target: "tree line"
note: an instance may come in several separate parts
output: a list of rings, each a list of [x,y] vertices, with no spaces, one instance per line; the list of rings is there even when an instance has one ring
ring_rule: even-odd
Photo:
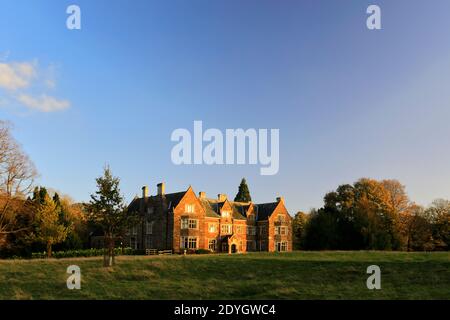
[[[324,197],[324,206],[319,209],[313,209],[307,214],[300,212],[296,214],[293,221],[294,245],[297,249],[316,250],[392,250],[415,251],[449,250],[450,244],[450,201],[442,199],[435,200],[430,206],[425,208],[411,201],[406,193],[405,188],[398,180],[386,180],[378,181],[373,179],[363,178],[352,184],[340,185],[335,191],[327,193]]]
[[[92,235],[103,235],[105,247],[105,265],[114,265],[114,249],[124,238],[130,226],[142,219],[134,212],[129,212],[119,189],[120,178],[114,177],[108,165],[104,170],[103,175],[96,179],[97,189],[91,196],[89,203],[75,203],[68,197],[35,185],[35,180],[38,175],[35,166],[11,134],[11,125],[0,120],[0,257],[31,257],[32,253],[45,251],[48,257],[52,257],[52,252],[90,248]],[[315,250],[396,250],[415,251],[448,250],[450,245],[450,200],[435,200],[429,207],[424,208],[412,202],[406,193],[405,187],[395,180],[378,181],[364,178],[352,184],[340,185],[335,191],[327,193],[324,198],[324,206],[318,210],[314,209],[307,214],[298,211],[293,220],[294,245],[296,249]],[[235,201],[247,202],[252,200],[246,180],[242,179]]]

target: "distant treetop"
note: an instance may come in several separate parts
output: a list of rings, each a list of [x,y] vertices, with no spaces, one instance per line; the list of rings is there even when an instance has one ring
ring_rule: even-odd
[[[235,199],[234,197],[234,201],[239,202],[248,202],[252,201],[251,198],[250,192],[245,178],[242,178],[241,182],[239,186],[238,193],[237,192]]]

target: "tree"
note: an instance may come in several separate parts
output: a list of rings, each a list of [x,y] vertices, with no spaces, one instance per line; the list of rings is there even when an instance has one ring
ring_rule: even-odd
[[[252,202],[248,186],[245,178],[242,178],[241,182],[239,186],[238,192],[235,197],[234,200],[234,201],[239,202]]]
[[[115,264],[114,251],[116,238],[126,230],[134,221],[135,216],[131,213],[129,215],[119,188],[120,179],[113,176],[109,166],[105,166],[103,176],[97,178],[96,181],[98,190],[91,196],[91,200],[86,206],[89,218],[92,222],[100,226],[103,230],[105,242],[105,253],[104,266],[112,266]]]
[[[449,250],[450,246],[450,201],[442,199],[438,199],[433,201],[432,205],[425,211],[429,215],[432,226],[432,230],[434,243],[436,248],[440,250]]]
[[[373,179],[362,178],[352,185],[348,184],[340,185],[335,191],[327,193],[324,198],[324,207],[310,215],[306,229],[305,243],[308,248],[317,249],[331,249],[354,250],[368,249],[387,250],[399,250],[403,248],[400,214],[408,212],[410,204],[403,186],[397,181],[393,180],[377,181]]]
[[[310,213],[308,218],[308,222],[305,229],[305,237],[304,244],[306,249],[311,250],[331,250],[338,249],[338,240],[339,236],[337,232],[337,226],[335,217],[332,213],[322,208],[318,210],[313,209]]]
[[[12,136],[10,130],[11,127],[9,123],[0,120],[0,190],[5,193],[11,196],[18,195],[26,195],[31,190],[34,179],[37,175],[34,165],[28,157],[23,151],[20,146]]]
[[[358,228],[363,235],[365,243],[365,249],[386,250],[397,250],[401,249],[400,233],[398,219],[398,214],[392,210],[391,203],[391,194],[385,187],[382,182],[371,179],[364,178],[357,181],[354,185],[356,192],[356,202],[355,211],[357,218],[356,220]]]
[[[423,207],[413,204],[408,211],[408,213],[401,216],[402,221],[404,226],[403,230],[404,230],[406,241],[406,251],[430,251],[434,249],[433,237],[432,230],[432,226],[429,214],[425,211]]]
[[[73,200],[66,196],[60,196],[56,192],[55,195],[53,198],[55,203],[59,208],[60,212],[60,218],[63,224],[67,226],[70,226],[70,230],[65,241],[61,243],[57,246],[58,250],[66,250],[81,249],[88,244],[88,231],[87,218],[82,204],[73,203]]]
[[[35,219],[36,227],[36,241],[44,243],[46,246],[47,256],[49,259],[52,255],[52,246],[65,240],[70,230],[70,226],[65,225],[61,219],[60,209],[47,193],[45,188],[42,188],[38,191],[45,190],[38,193],[40,197],[34,199],[36,207]]]
[[[31,190],[34,179],[37,175],[34,165],[15,140],[11,134],[11,127],[9,123],[0,120],[0,196],[2,199],[0,209],[0,247],[6,244],[8,235],[24,231],[29,227],[19,227],[17,221],[18,215],[16,198],[21,199],[25,197]]]
[[[308,216],[304,213],[300,211],[298,212],[297,212],[293,220],[293,230],[294,240],[293,240],[295,248],[303,248],[303,243],[305,235],[305,232]]]

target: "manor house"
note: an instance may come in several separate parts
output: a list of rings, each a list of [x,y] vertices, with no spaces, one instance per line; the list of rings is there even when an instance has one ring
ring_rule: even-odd
[[[229,200],[225,194],[219,194],[217,198],[213,199],[206,196],[205,192],[199,192],[198,196],[190,186],[186,191],[172,193],[165,193],[165,183],[158,183],[156,195],[149,195],[148,186],[142,187],[142,197],[136,197],[130,204],[128,210],[132,212],[138,212],[141,218],[139,223],[130,230],[126,240],[126,245],[136,249],[146,249],[171,250],[176,253],[191,252],[200,249],[205,249],[213,252],[240,253],[250,251],[292,251],[292,219],[287,210],[282,197],[277,198],[276,202],[258,204],[250,202],[234,202]]]

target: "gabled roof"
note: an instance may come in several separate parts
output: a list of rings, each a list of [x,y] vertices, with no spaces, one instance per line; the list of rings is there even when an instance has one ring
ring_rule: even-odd
[[[279,202],[271,202],[273,203],[256,204],[257,208],[257,220],[261,221],[266,220],[269,218],[276,208],[278,206]]]
[[[187,191],[183,191],[181,192],[166,194],[164,196],[168,204],[169,208],[170,209],[171,209],[177,206],[182,199],[184,195],[185,195]]]
[[[228,200],[220,201],[216,199],[205,198],[197,197],[204,209],[207,217],[220,218],[220,210],[226,201],[229,203],[232,209],[232,218],[239,220],[246,220],[247,213],[251,205],[255,206],[256,219],[259,221],[267,220],[272,214],[280,202],[275,202],[259,204],[255,204],[243,202],[233,202]],[[165,194],[163,197],[157,195],[148,197],[147,199],[135,197],[128,207],[129,211],[139,211],[141,207],[142,202],[146,200],[146,203],[150,202],[160,201],[160,199],[164,199],[167,205],[169,210],[172,209],[178,205],[184,196],[191,188],[190,186],[186,191]]]
[[[168,209],[171,209],[177,206],[187,191],[183,191],[181,192],[165,194],[162,197],[158,195],[153,196],[149,196],[147,199],[135,197],[128,207],[129,212],[130,211],[139,211],[141,203],[146,200],[147,202],[156,200],[160,198],[164,199],[167,203],[168,207]]]
[[[142,198],[135,197],[129,205],[128,208],[129,211],[132,212],[139,211],[140,207],[140,204],[142,200]]]
[[[217,199],[204,198],[200,198],[201,203],[205,205],[205,209],[211,210],[215,213],[215,217],[220,217],[220,210],[223,206],[225,202],[229,203],[232,209],[232,217],[233,219],[242,220],[246,220],[245,214],[240,207],[237,207],[234,202],[227,200],[219,202]]]
[[[208,199],[200,198],[199,199],[200,203],[203,205],[207,217],[220,218],[220,216],[217,212],[217,204],[213,204],[208,201]]]

